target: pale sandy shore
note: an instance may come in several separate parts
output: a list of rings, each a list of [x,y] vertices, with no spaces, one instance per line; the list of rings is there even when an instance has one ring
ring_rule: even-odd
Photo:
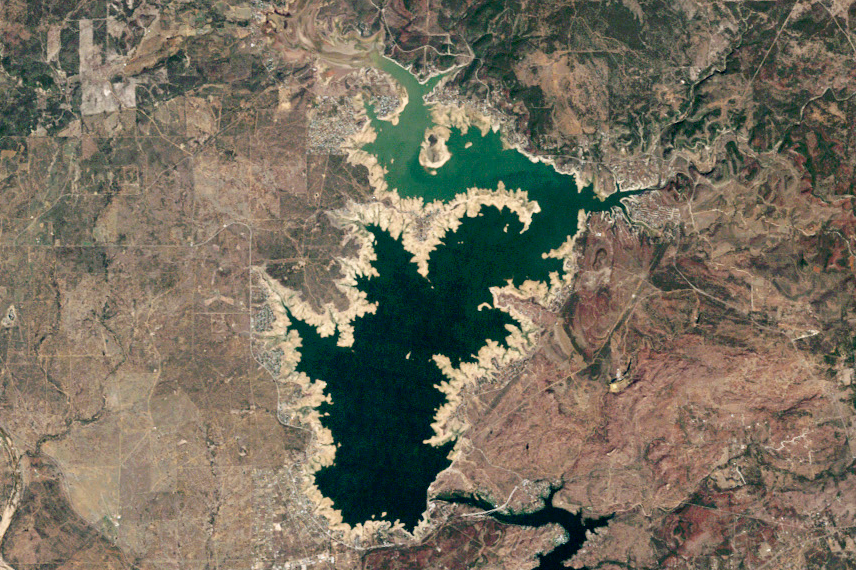
[[[471,188],[448,202],[433,201],[426,204],[421,198],[402,198],[391,192],[386,199],[364,204],[351,204],[337,214],[339,224],[350,226],[355,235],[365,234],[364,246],[370,247],[368,233],[365,229],[365,225],[376,225],[396,239],[401,239],[404,248],[411,254],[420,274],[427,277],[429,257],[449,231],[456,231],[465,217],[476,217],[484,206],[493,206],[499,209],[506,208],[517,215],[524,225],[524,231],[529,227],[533,215],[541,210],[537,203],[529,200],[526,192],[518,190],[508,190],[500,183],[497,189]],[[374,258],[364,253],[359,258],[369,263]],[[366,264],[357,269],[367,272],[371,268]]]
[[[447,142],[452,134],[449,128],[442,126],[436,125],[426,131],[420,147],[420,151],[418,159],[421,166],[430,170],[435,170],[442,167],[451,157],[451,154],[447,146]]]
[[[435,124],[441,126],[448,128],[456,128],[460,130],[463,135],[466,135],[470,126],[478,127],[483,137],[491,130],[497,132],[501,126],[499,122],[471,107],[465,106],[458,106],[437,102],[430,104],[431,108],[431,117]]]

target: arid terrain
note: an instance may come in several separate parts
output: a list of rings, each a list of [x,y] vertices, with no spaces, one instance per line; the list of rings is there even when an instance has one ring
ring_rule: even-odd
[[[292,569],[531,568],[562,539],[561,528],[514,526],[435,497],[470,492],[514,512],[537,510],[552,486],[555,505],[591,517],[612,516],[567,564],[575,568],[856,568],[856,72],[856,3],[848,0],[700,1],[345,0],[278,2],[223,0],[6,0],[0,8],[0,569]],[[416,240],[432,209],[413,213],[378,188],[382,178],[358,148],[371,133],[365,104],[393,122],[403,98],[394,81],[371,64],[382,53],[423,77],[454,68],[430,101],[497,126],[507,144],[569,172],[601,195],[641,190],[622,199],[624,207],[587,215],[564,255],[569,284],[548,303],[534,293],[495,292],[496,303],[536,328],[525,355],[470,374],[443,411],[458,431],[451,466],[430,485],[427,516],[414,534],[385,524],[343,525],[312,483],[313,472],[335,446],[316,425],[322,386],[292,373],[298,349],[284,324],[284,306],[340,333],[365,306],[352,284],[371,254],[357,217],[391,211],[410,224],[404,239]]]

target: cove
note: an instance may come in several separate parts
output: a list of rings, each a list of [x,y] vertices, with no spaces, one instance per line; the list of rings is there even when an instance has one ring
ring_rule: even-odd
[[[584,520],[581,514],[576,515],[568,511],[553,506],[552,501],[555,494],[559,489],[553,488],[546,499],[544,507],[539,510],[529,513],[506,513],[492,512],[489,516],[502,523],[521,526],[534,527],[541,527],[550,524],[558,524],[563,528],[567,536],[566,541],[548,553],[538,555],[539,563],[537,570],[560,570],[566,568],[562,563],[571,559],[586,541],[586,531],[593,530],[605,526],[612,517],[607,517]],[[450,495],[436,498],[451,503],[464,504],[488,511],[494,509],[494,505],[477,495]]]
[[[315,483],[323,495],[331,499],[347,524],[354,525],[372,519],[397,520],[412,531],[426,509],[428,486],[448,464],[453,442],[437,447],[423,443],[434,435],[431,423],[446,396],[436,387],[445,379],[432,357],[445,355],[454,367],[471,360],[488,340],[505,345],[513,319],[505,312],[492,307],[491,287],[547,280],[552,272],[562,272],[561,261],[541,255],[559,246],[576,232],[578,210],[605,210],[617,204],[617,196],[602,203],[589,189],[579,192],[572,177],[560,174],[545,164],[532,162],[516,151],[503,149],[498,133],[463,135],[454,129],[448,144],[454,156],[432,176],[417,162],[424,131],[433,125],[423,96],[438,79],[420,85],[407,71],[389,60],[379,58],[378,65],[392,74],[408,90],[409,102],[396,125],[371,118],[378,135],[374,143],[363,147],[388,169],[387,182],[403,196],[420,196],[428,200],[448,200],[472,186],[495,188],[500,180],[510,189],[523,188],[541,207],[525,233],[521,221],[508,210],[485,206],[476,217],[465,217],[456,231],[448,233],[428,260],[428,278],[421,276],[401,242],[376,226],[366,227],[374,241],[376,277],[359,277],[356,285],[378,309],[353,321],[354,343],[348,347],[339,347],[335,336],[322,338],[316,329],[291,315],[291,327],[301,339],[297,371],[324,382],[332,403],[320,404],[321,424],[331,432],[336,446],[334,463],[315,472]]]

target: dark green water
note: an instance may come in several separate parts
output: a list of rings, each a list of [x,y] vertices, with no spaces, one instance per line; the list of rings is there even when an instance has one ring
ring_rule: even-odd
[[[581,514],[576,515],[568,511],[556,507],[552,504],[553,498],[558,489],[554,487],[546,499],[544,507],[531,513],[510,513],[494,512],[489,515],[501,523],[531,527],[541,527],[550,524],[559,524],[566,533],[566,541],[548,553],[538,555],[539,564],[536,570],[560,570],[566,568],[563,563],[573,557],[586,541],[586,531],[593,530],[607,525],[611,517],[606,517],[584,520]],[[455,495],[453,496],[437,497],[446,502],[469,505],[485,511],[493,510],[496,506],[481,497],[469,495]]]
[[[542,206],[526,233],[517,217],[506,209],[484,208],[476,218],[465,218],[456,232],[449,233],[430,257],[428,279],[421,276],[400,242],[375,226],[367,228],[374,235],[378,277],[359,279],[357,286],[379,310],[354,321],[354,345],[338,348],[335,337],[321,338],[313,327],[292,318],[293,326],[302,339],[301,358],[297,368],[311,378],[325,381],[333,404],[322,404],[319,410],[338,447],[334,464],[316,472],[316,483],[323,494],[332,499],[348,524],[356,524],[372,518],[399,520],[412,530],[426,508],[426,490],[439,472],[448,466],[452,443],[436,448],[422,442],[434,436],[430,423],[446,397],[435,387],[445,379],[431,357],[444,354],[455,366],[472,359],[488,339],[504,344],[512,318],[502,310],[477,308],[493,301],[488,288],[511,281],[520,286],[526,279],[543,280],[562,269],[559,260],[542,258],[542,254],[561,245],[577,230],[577,210],[604,210],[618,202],[599,202],[588,189],[579,194],[573,180],[512,150],[503,150],[497,133],[482,137],[476,130],[465,138],[454,130],[449,145],[454,157],[433,176],[418,165],[418,153],[425,129],[432,126],[422,96],[432,85],[421,86],[407,71],[384,59],[378,64],[395,76],[408,90],[410,101],[397,126],[374,119],[378,140],[365,148],[389,169],[388,183],[402,195],[447,200],[473,186],[494,188],[501,179],[509,189],[520,187]],[[470,149],[463,148],[466,141],[474,143]]]

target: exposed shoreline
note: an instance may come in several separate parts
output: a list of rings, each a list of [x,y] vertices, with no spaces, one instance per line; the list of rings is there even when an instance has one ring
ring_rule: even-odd
[[[420,150],[418,159],[421,166],[434,173],[446,163],[451,158],[451,154],[447,146],[447,142],[451,135],[450,129],[444,126],[436,125],[427,130],[420,146]]]

